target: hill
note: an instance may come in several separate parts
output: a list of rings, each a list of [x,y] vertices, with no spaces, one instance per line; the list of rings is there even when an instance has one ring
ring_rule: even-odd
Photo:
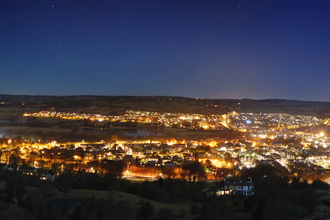
[[[73,112],[113,115],[123,114],[127,110],[166,112],[197,113],[200,114],[224,114],[231,111],[242,112],[251,112],[256,113],[260,112],[271,113],[282,113],[306,115],[310,115],[322,118],[327,118],[330,114],[330,102],[301,101],[274,99],[259,100],[245,99],[197,99],[181,97],[149,96],[38,96],[16,95],[0,95],[0,108],[15,108],[10,113],[14,114],[18,112],[27,111],[33,112],[34,111],[47,110]]]

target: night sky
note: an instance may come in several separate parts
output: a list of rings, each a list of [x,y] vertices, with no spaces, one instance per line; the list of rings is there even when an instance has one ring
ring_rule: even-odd
[[[0,5],[0,54],[1,94],[54,95],[129,95],[147,96],[157,95],[211,98],[291,99],[317,101],[330,101],[330,0],[313,1],[309,0],[240,0],[210,0],[137,0],[131,1],[119,0],[115,1],[95,0],[84,1],[72,0],[19,0],[1,0]]]

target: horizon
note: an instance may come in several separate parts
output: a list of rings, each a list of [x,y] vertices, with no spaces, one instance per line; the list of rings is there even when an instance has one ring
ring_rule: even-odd
[[[134,95],[39,95],[19,94],[20,95],[12,94],[0,94],[0,96],[20,96],[41,97],[130,97],[134,98],[135,97],[140,98],[147,97],[145,98],[152,97],[150,98],[155,97],[155,98],[160,97],[181,98],[191,99],[198,100],[242,100],[263,101],[282,101],[303,102],[311,102],[316,103],[314,102],[323,103],[330,103],[330,101],[323,101],[299,100],[291,99],[271,98],[260,99],[246,98],[213,98],[193,97],[176,96],[162,95]]]

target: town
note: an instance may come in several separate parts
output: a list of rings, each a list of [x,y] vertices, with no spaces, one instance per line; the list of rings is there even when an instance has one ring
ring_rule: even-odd
[[[223,138],[209,138],[202,140],[175,139],[156,132],[138,130],[143,137],[133,140],[124,137],[120,139],[114,134],[107,140],[100,140],[96,142],[74,142],[62,143],[54,141],[47,143],[43,140],[33,141],[2,138],[1,162],[9,164],[16,160],[21,164],[25,163],[34,168],[50,168],[56,164],[58,175],[69,167],[87,172],[96,172],[103,173],[108,171],[102,169],[99,164],[108,160],[125,161],[123,176],[127,178],[136,178],[155,179],[168,176],[166,171],[169,166],[174,171],[170,178],[181,178],[180,173],[185,163],[198,160],[203,165],[206,171],[204,178],[210,180],[221,179],[237,175],[242,170],[254,167],[258,164],[269,164],[283,168],[283,175],[302,178],[311,183],[316,179],[321,179],[326,182],[330,182],[330,166],[329,150],[330,142],[327,133],[326,120],[322,120],[312,116],[293,115],[278,113],[239,113],[233,112],[221,115],[211,115],[133,111],[128,111],[123,115],[111,116],[96,114],[89,114],[42,111],[34,113],[24,113],[25,117],[37,117],[60,118],[66,120],[88,120],[100,123],[108,121],[143,123],[153,124],[155,126],[186,129],[219,130],[229,129],[242,132],[241,136],[229,139]]]
[[[262,107],[266,113],[260,113],[259,108],[252,108],[249,100],[215,100],[149,97],[114,97],[105,102],[103,97],[98,101],[97,97],[75,97],[67,101],[65,97],[54,97],[64,101],[53,103],[51,96],[45,101],[38,97],[29,100],[18,99],[14,105],[7,101],[0,107],[0,185],[3,189],[0,194],[0,198],[7,204],[19,204],[20,208],[43,207],[48,210],[43,215],[51,219],[69,219],[77,213],[84,213],[89,220],[94,215],[101,216],[107,204],[111,207],[122,207],[106,213],[115,219],[126,218],[148,219],[152,216],[158,219],[213,219],[217,216],[228,215],[227,219],[265,219],[267,215],[277,216],[281,219],[291,219],[293,215],[300,218],[316,216],[328,217],[328,183],[330,183],[329,136],[329,120],[327,111],[322,110],[327,104],[307,103],[304,112],[290,106],[303,106],[288,102],[282,113],[270,113],[271,108]],[[289,208],[279,206],[274,208],[273,202],[264,203],[265,200],[284,204],[289,194],[290,198]],[[62,211],[53,211],[46,208],[59,203]],[[77,197],[76,204],[69,206],[69,212],[65,211],[65,203],[70,203]],[[159,105],[165,107],[161,111],[157,110]],[[313,111],[308,110],[311,106],[317,106]],[[278,100],[269,102],[277,106]],[[31,215],[43,213],[38,210]],[[79,209],[85,205],[86,211]],[[244,109],[253,109],[246,113]],[[110,192],[112,196],[104,197]],[[143,208],[148,210],[141,214]],[[290,213],[289,217],[285,217],[286,213]]]

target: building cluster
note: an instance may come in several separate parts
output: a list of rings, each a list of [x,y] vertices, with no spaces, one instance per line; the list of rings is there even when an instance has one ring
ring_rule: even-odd
[[[240,194],[248,196],[254,194],[253,190],[254,186],[251,176],[247,178],[228,178],[223,182],[222,186],[218,189],[216,193],[217,195],[234,194]]]
[[[101,163],[104,160],[124,161],[127,165],[127,176],[140,174],[129,171],[131,166],[140,167],[140,171],[144,169],[172,167],[180,168],[185,164],[190,162],[197,161],[204,165],[208,179],[219,179],[233,175],[237,175],[242,169],[255,167],[259,164],[268,164],[279,167],[289,175],[299,176],[311,181],[317,177],[322,178],[326,181],[330,180],[330,143],[326,134],[319,131],[311,131],[307,132],[293,132],[287,135],[281,136],[282,132],[276,134],[272,134],[272,138],[256,136],[252,135],[243,140],[238,140],[229,142],[216,139],[181,141],[172,140],[163,142],[155,140],[140,140],[128,141],[121,140],[106,142],[93,142],[59,143],[53,142],[45,144],[23,142],[16,148],[12,148],[12,145],[15,140],[7,140],[7,143],[2,145],[0,162],[9,164],[15,161],[21,164],[23,160],[32,167],[41,168],[51,168],[54,163],[63,165],[63,169],[74,164],[77,170],[84,169],[88,172],[95,172],[95,167],[88,165],[93,161],[97,161]],[[161,171],[154,171],[148,175],[152,177],[157,177]]]
[[[23,116],[28,117],[38,117],[57,118],[75,120],[107,121],[129,122],[148,123],[156,123],[163,126],[168,127],[172,127],[190,129],[201,129],[224,130],[223,119],[222,115],[212,115],[208,116],[199,114],[173,113],[160,113],[156,112],[136,111],[126,111],[126,113],[122,115],[116,116],[95,114],[75,113],[58,112],[48,111],[42,111],[34,113],[24,113]]]
[[[174,140],[170,141],[155,137],[150,140],[146,137],[139,140],[114,140],[109,142],[81,143],[55,143],[41,144],[23,143],[19,150],[10,149],[10,143],[1,150],[0,162],[9,164],[13,159],[10,155],[15,155],[22,159],[29,161],[32,167],[51,167],[54,163],[61,164],[62,169],[73,164],[76,170],[83,169],[87,172],[96,172],[99,168],[90,163],[94,161],[101,163],[105,160],[125,161],[125,178],[140,176],[155,178],[166,174],[164,170],[171,168],[179,170],[187,163],[196,161],[202,164],[206,172],[206,179],[219,179],[228,178],[239,175],[242,170],[255,167],[259,164],[270,164],[287,175],[299,177],[312,181],[318,178],[330,183],[330,140],[326,133],[316,127],[320,125],[324,125],[324,121],[313,116],[295,115],[280,113],[238,113],[234,112],[223,115],[210,115],[175,113],[163,113],[140,111],[127,111],[124,115],[116,116],[107,116],[95,114],[67,113],[42,111],[37,113],[27,113],[23,116],[38,117],[48,117],[78,120],[89,120],[150,123],[157,123],[166,127],[173,127],[191,129],[205,129],[220,130],[226,128],[246,132],[243,138],[235,140],[214,139],[196,140]],[[235,191],[248,195],[252,193],[251,180],[228,179],[227,186],[217,193],[224,194]],[[167,175],[175,176],[175,172]]]
[[[326,123],[326,121],[312,116],[298,115],[293,115],[282,113],[239,113],[233,112],[221,115],[206,115],[198,114],[176,113],[165,113],[141,111],[126,111],[125,114],[116,116],[95,114],[75,113],[58,112],[48,111],[41,111],[34,113],[24,113],[23,116],[30,117],[46,117],[67,119],[74,120],[108,121],[114,121],[123,122],[154,123],[167,127],[171,127],[189,129],[199,129],[222,130],[227,128],[244,132],[253,132],[257,131],[262,132],[267,132],[276,130],[293,129],[309,126],[315,126]]]
[[[300,127],[315,126],[322,124],[324,124],[324,120],[318,118],[313,116],[299,115],[293,115],[282,113],[261,113],[257,114],[253,113],[234,113],[229,115],[229,119],[231,123],[229,125],[231,129],[242,131],[249,132],[261,131],[266,132],[282,129],[295,129]]]
[[[117,116],[114,116],[97,114],[77,113],[72,112],[70,113],[65,112],[47,111],[39,111],[41,112],[29,113],[24,113],[23,116],[28,117],[38,117],[53,118],[57,118],[73,120],[95,120],[104,121],[102,120],[108,121],[112,121],[121,119]]]

